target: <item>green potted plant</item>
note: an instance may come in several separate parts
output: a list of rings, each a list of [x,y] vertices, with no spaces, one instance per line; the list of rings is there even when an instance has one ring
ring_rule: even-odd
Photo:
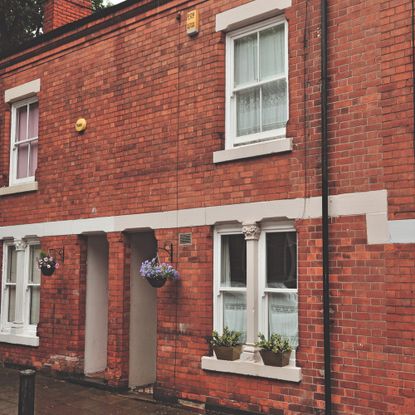
[[[236,331],[231,330],[227,327],[224,327],[222,335],[219,335],[217,331],[212,331],[212,336],[210,340],[211,345],[216,355],[217,359],[222,360],[229,360],[231,361],[239,359],[241,354],[242,346],[240,341],[241,333]]]
[[[283,338],[281,335],[273,333],[268,340],[267,340],[263,334],[259,333],[259,340],[255,345],[260,348],[260,354],[263,361],[265,365],[280,367],[288,366],[292,348],[288,340]]]

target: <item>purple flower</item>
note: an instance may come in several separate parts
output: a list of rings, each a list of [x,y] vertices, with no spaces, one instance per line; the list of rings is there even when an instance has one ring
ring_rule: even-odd
[[[176,280],[179,278],[179,274],[170,264],[164,263],[159,263],[157,257],[153,258],[154,259],[144,261],[141,265],[140,270],[140,275],[145,278],[157,279],[160,280],[169,279]]]

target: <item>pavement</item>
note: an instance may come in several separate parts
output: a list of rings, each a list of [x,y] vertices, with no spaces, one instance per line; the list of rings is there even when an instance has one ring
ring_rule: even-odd
[[[140,399],[133,393],[120,394],[72,383],[37,373],[36,377],[35,392],[35,415],[42,415],[192,415],[196,413],[172,406],[167,406],[149,401],[144,401]],[[0,415],[18,415],[19,371],[14,369],[0,368]]]

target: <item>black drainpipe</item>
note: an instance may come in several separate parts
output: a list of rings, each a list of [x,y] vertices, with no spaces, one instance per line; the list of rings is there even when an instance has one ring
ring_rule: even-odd
[[[330,333],[330,310],[329,275],[329,214],[328,210],[329,204],[328,149],[328,71],[327,67],[328,57],[327,21],[328,19],[327,0],[321,0],[321,127],[322,149],[322,222],[323,266],[323,303],[324,325],[324,365],[325,387],[325,415],[331,415],[332,411],[331,392],[331,356]]]

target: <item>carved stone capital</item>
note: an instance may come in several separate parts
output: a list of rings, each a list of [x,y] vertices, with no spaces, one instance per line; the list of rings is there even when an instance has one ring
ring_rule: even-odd
[[[14,244],[16,251],[24,251],[26,249],[27,245],[27,243],[25,241],[21,240],[14,240]]]
[[[251,224],[244,224],[242,230],[244,234],[245,238],[245,240],[258,240],[260,235],[261,230],[259,225],[255,223]]]

